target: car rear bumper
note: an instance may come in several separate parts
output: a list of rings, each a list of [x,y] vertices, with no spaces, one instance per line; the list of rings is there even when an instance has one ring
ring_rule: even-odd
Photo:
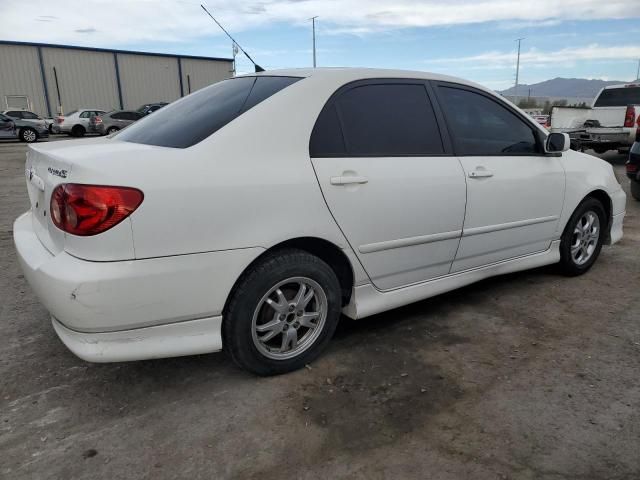
[[[83,260],[64,252],[54,255],[45,248],[37,237],[32,225],[32,213],[28,212],[15,220],[13,234],[19,261],[26,279],[41,302],[55,319],[54,326],[66,345],[81,357],[94,361],[127,360],[193,354],[219,350],[221,346],[220,336],[221,314],[228,295],[241,272],[264,250],[260,248],[252,248],[137,260],[107,262],[95,262]]]
[[[129,330],[101,333],[90,333],[78,332],[66,327],[56,319],[52,318],[53,327],[59,337],[68,349],[83,360],[100,363],[128,361],[181,356],[214,352],[222,350],[222,340],[221,333],[222,315],[194,320]]]

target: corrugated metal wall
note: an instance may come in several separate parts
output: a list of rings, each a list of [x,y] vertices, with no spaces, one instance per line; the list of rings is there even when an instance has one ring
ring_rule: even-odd
[[[64,114],[79,108],[120,109],[120,93],[124,109],[134,109],[145,103],[175,100],[181,96],[179,62],[182,68],[183,93],[187,96],[189,81],[193,91],[231,76],[231,62],[223,59],[203,59],[184,57],[155,55],[151,54],[107,51],[38,44],[4,44],[0,41],[0,109],[5,109],[5,95],[27,96],[34,111],[39,115],[48,116],[48,109],[53,116],[59,112],[59,96]],[[38,48],[42,55],[42,64],[48,90],[45,94]],[[116,55],[120,81],[119,92],[116,66]],[[48,92],[49,110],[45,100]],[[57,75],[57,89],[54,68]]]
[[[118,54],[118,59],[124,105],[124,109],[135,109],[143,104],[163,101],[170,102],[181,97],[178,70],[178,63],[176,58],[168,57],[156,57],[132,54]]]
[[[112,53],[54,48],[42,48],[44,67],[52,110],[54,114],[58,112],[58,98],[55,77],[53,68],[55,67],[57,75],[63,112],[67,113],[78,108],[94,108],[110,110],[119,108],[119,103],[115,73],[114,57]]]
[[[41,115],[46,115],[47,111],[43,85],[40,71],[37,47],[23,46],[0,45],[0,110],[6,110],[6,96],[27,96],[34,111]]]
[[[193,92],[211,84],[231,77],[231,63],[223,62],[214,62],[202,60],[181,58],[184,93],[186,95],[191,92]]]

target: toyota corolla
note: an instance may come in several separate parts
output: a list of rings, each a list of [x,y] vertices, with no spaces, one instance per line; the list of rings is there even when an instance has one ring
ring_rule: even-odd
[[[30,146],[25,171],[31,208],[14,222],[14,239],[25,277],[51,315],[54,330],[69,349],[85,360],[97,362],[124,361],[204,353],[225,350],[239,366],[262,375],[287,372],[311,362],[326,347],[342,314],[356,320],[493,276],[554,263],[567,275],[583,274],[594,264],[603,245],[620,240],[626,199],[609,163],[569,149],[567,134],[549,134],[530,117],[488,89],[460,79],[421,72],[363,69],[307,69],[268,72],[225,80],[178,100],[112,137]]]

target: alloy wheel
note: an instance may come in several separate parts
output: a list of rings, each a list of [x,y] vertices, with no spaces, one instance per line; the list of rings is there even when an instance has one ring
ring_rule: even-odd
[[[304,277],[292,277],[277,283],[259,301],[252,318],[252,337],[255,346],[261,354],[271,359],[284,360],[297,356],[312,346],[322,331],[327,317],[327,295],[321,286],[312,279]]]

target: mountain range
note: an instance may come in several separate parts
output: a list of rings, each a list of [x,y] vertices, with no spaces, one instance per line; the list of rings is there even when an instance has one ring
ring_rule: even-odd
[[[602,87],[611,85],[628,83],[630,82],[611,80],[613,81],[607,81],[595,79],[567,78],[556,77],[556,78],[529,85],[525,84],[518,84],[517,95],[522,96],[528,96],[531,89],[530,95],[540,97],[571,97],[594,98]],[[516,95],[516,91],[515,86],[500,92],[503,95],[512,96]]]

